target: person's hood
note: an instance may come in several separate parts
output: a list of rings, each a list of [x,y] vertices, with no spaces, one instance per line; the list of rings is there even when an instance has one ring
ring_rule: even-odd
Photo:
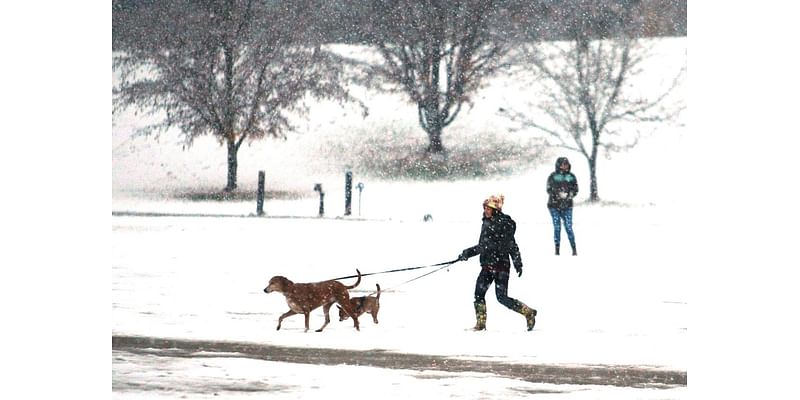
[[[561,162],[566,162],[568,165],[567,172],[571,172],[571,164],[568,159],[567,157],[560,157],[556,160],[555,164],[555,168],[556,172],[560,172],[559,165],[563,163]]]

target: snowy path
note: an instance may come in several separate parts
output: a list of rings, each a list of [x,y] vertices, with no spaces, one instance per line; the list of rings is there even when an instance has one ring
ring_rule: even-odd
[[[379,350],[368,351],[321,348],[306,348],[288,347],[242,342],[189,340],[128,336],[113,336],[112,341],[112,350],[163,357],[211,358],[222,357],[239,357],[280,362],[321,365],[346,365],[426,371],[463,372],[485,373],[537,383],[580,385],[596,384],[641,388],[667,388],[687,385],[687,375],[685,371],[676,371],[634,366],[607,365],[535,365],[494,361],[468,360],[451,357],[388,352]]]

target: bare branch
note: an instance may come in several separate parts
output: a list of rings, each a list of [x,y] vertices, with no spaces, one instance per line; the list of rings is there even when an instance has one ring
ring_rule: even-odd
[[[287,112],[302,112],[301,100],[307,95],[341,101],[354,101],[344,87],[344,70],[338,59],[318,47],[301,44],[309,7],[301,2],[286,4],[245,0],[213,0],[200,2],[177,0],[141,4],[132,23],[142,24],[142,40],[127,42],[124,50],[115,54],[114,67],[119,79],[114,95],[114,112],[132,107],[152,114],[162,110],[167,116],[140,131],[148,133],[175,126],[180,128],[189,145],[198,136],[212,134],[222,143],[228,143],[229,180],[226,191],[236,187],[236,152],[244,141],[266,137],[283,137],[291,128]]]
[[[486,79],[496,73],[499,61],[508,50],[501,40],[485,40],[488,34],[487,17],[494,5],[493,0],[460,0],[447,2],[439,0],[396,0],[375,9],[375,19],[368,32],[383,58],[383,64],[374,66],[367,75],[399,88],[417,108],[419,123],[429,136],[431,153],[445,150],[441,142],[442,130],[456,119],[464,103],[470,103],[470,96],[478,90]]]
[[[666,89],[656,94],[637,94],[642,88],[634,86],[634,79],[644,75],[643,62],[648,59],[649,49],[641,45],[641,40],[633,40],[622,34],[611,39],[591,40],[578,35],[569,43],[542,43],[525,45],[516,59],[526,60],[536,78],[538,98],[531,104],[535,117],[527,117],[531,113],[513,112],[503,112],[519,124],[520,129],[532,129],[543,134],[549,145],[576,151],[584,155],[589,164],[592,181],[590,199],[598,200],[595,172],[598,149],[603,149],[606,155],[614,152],[627,150],[637,145],[645,123],[674,123],[684,106],[670,103],[684,73],[684,66]]]

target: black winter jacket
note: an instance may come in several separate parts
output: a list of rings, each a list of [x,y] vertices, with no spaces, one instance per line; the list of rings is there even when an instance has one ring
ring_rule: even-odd
[[[566,157],[559,157],[556,162],[555,171],[549,175],[547,182],[547,189],[548,197],[547,208],[569,209],[573,207],[573,198],[578,194],[578,184],[575,175],[571,173],[571,165]],[[569,166],[566,172],[562,172],[558,167],[562,162],[566,162]],[[564,198],[558,193],[566,193]]]
[[[465,249],[462,253],[468,258],[480,253],[480,264],[483,266],[492,266],[499,270],[509,270],[511,265],[509,258],[513,261],[515,268],[522,268],[522,263],[520,251],[514,237],[516,229],[516,224],[511,217],[495,209],[493,217],[489,218],[484,217],[479,239],[479,243],[475,246]]]

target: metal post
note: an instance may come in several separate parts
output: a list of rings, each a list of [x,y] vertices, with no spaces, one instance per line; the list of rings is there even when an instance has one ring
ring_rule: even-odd
[[[352,171],[347,171],[345,175],[345,210],[344,215],[347,216],[351,215],[352,190]]]
[[[319,211],[319,217],[323,217],[324,215],[324,192],[322,188],[322,184],[320,183],[316,183],[313,190],[319,192],[320,196]]]
[[[264,192],[265,177],[265,173],[263,170],[258,172],[258,178],[257,201],[257,216],[263,216],[264,214],[263,208]]]
[[[361,198],[364,185],[362,182],[359,182],[356,187],[358,188],[359,192],[359,197],[358,210],[359,208],[358,214],[360,218],[361,214]]]

